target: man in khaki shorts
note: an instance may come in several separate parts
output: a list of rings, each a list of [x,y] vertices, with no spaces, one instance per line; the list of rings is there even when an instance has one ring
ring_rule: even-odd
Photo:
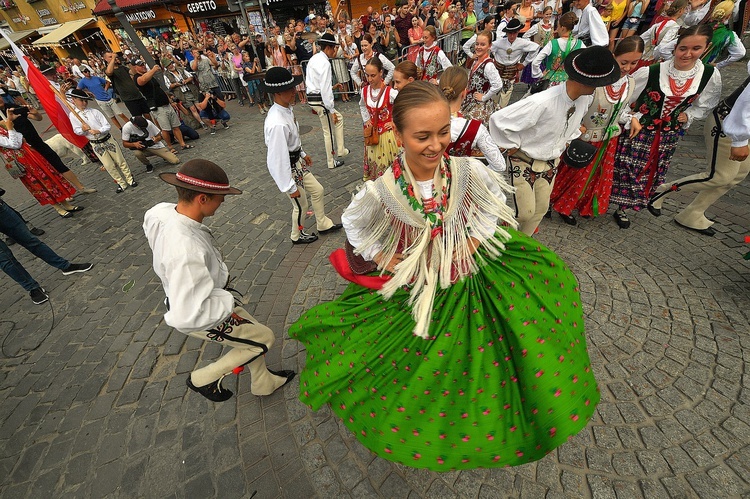
[[[116,116],[121,118],[123,126],[129,120],[123,113],[116,101],[107,91],[110,83],[98,76],[92,76],[90,68],[84,66],[81,70],[84,77],[78,83],[77,88],[83,90],[94,97],[101,111],[120,131],[122,127]]]
[[[122,129],[122,140],[125,147],[132,150],[137,159],[146,166],[146,173],[153,173],[153,166],[148,159],[151,155],[160,157],[171,164],[178,164],[180,161],[177,156],[168,149],[162,141],[162,134],[158,127],[152,122],[141,116],[134,116],[130,120]]]
[[[154,78],[157,72],[161,71],[161,67],[156,65],[148,71],[143,60],[139,59],[132,63],[134,74],[133,79],[141,92],[146,99],[147,104],[150,109],[151,116],[163,132],[167,132],[163,136],[167,146],[172,153],[177,153],[171,146],[173,137],[180,144],[183,150],[194,147],[185,143],[180,127],[180,120],[171,104],[168,96]],[[168,136],[171,132],[172,137]]]

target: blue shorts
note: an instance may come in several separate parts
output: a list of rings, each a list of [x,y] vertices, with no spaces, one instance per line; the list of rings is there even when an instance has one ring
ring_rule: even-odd
[[[641,22],[641,18],[634,17],[630,17],[625,19],[623,23],[622,29],[625,30],[636,30]]]

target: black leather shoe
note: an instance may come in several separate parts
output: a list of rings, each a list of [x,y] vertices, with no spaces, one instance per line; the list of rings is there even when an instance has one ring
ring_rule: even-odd
[[[660,208],[655,207],[650,203],[646,205],[648,210],[653,216],[657,217],[661,216],[662,213]]]
[[[622,229],[626,229],[630,227],[630,222],[627,216],[624,212],[620,211],[616,211],[613,216],[618,226]]]
[[[573,226],[577,224],[576,218],[575,217],[571,215],[567,215],[560,213],[558,213],[563,221],[567,224]]]
[[[296,240],[292,240],[293,245],[294,244],[308,244],[314,242],[319,238],[316,234],[308,234],[304,232],[301,232],[299,238]]]
[[[319,234],[325,234],[337,231],[343,228],[343,226],[341,223],[337,223],[328,229],[322,230],[318,230]]]
[[[340,167],[344,165],[344,161],[342,160],[340,160],[334,159],[334,165],[333,167],[329,167],[329,169],[332,169]]]
[[[45,231],[42,229],[35,227],[32,226],[29,230],[33,235],[38,236],[45,234]]]
[[[294,371],[290,370],[284,370],[276,371],[269,369],[268,370],[269,372],[274,375],[287,378],[285,382],[282,386],[282,387],[292,381],[296,374]]]
[[[221,388],[220,383],[221,379],[204,386],[196,387],[192,382],[189,375],[185,383],[190,389],[200,394],[206,398],[214,402],[222,402],[227,400],[233,396],[233,392],[229,390]]]
[[[124,189],[120,186],[119,185],[116,189],[115,193],[120,193],[124,192]]]
[[[685,229],[693,231],[708,237],[712,237],[716,234],[716,230],[710,227],[703,229],[699,229],[690,227],[683,224],[675,220],[675,223],[679,226]]]
[[[137,187],[138,185],[137,181],[134,180],[130,185],[130,187]]]

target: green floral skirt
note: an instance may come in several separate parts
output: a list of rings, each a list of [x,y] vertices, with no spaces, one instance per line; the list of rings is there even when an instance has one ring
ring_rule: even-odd
[[[309,309],[289,330],[290,336],[302,342],[307,350],[307,362],[300,381],[300,400],[315,410],[327,402],[363,444],[379,456],[409,466],[439,471],[517,465],[540,459],[582,429],[591,417],[600,397],[586,348],[581,302],[575,277],[559,257],[527,236],[511,230],[513,236],[502,255],[481,268],[478,273],[436,293],[428,341],[412,334],[414,323],[407,303],[408,291],[400,290],[389,301],[370,289],[352,283],[338,299]]]

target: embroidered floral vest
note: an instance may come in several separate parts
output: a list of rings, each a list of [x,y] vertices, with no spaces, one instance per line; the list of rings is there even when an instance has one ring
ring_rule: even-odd
[[[649,76],[646,86],[634,104],[634,110],[643,114],[639,122],[648,130],[654,130],[660,127],[667,131],[671,129],[679,130],[682,126],[676,119],[679,114],[683,112],[698,98],[710,79],[714,70],[712,66],[704,65],[702,77],[696,93],[679,97],[666,97],[660,86],[660,70],[661,64],[654,64],[649,67]],[[665,102],[672,109],[662,118]]]
[[[383,134],[385,131],[384,126],[388,123],[392,121],[392,106],[390,102],[390,96],[391,86],[384,86],[383,95],[381,95],[375,107],[369,106],[366,98],[363,98],[366,107],[373,121],[373,123],[377,128],[378,134]],[[370,90],[368,85],[362,90],[365,97]]]
[[[466,121],[466,124],[458,138],[449,144],[446,150],[446,154],[450,156],[463,157],[468,157],[472,156],[472,145],[475,139],[482,121],[471,119]]]
[[[568,38],[564,49],[560,45],[560,39],[551,40],[552,48],[550,55],[546,58],[546,79],[556,83],[560,83],[567,80],[568,76],[564,68],[564,61],[569,53],[582,47],[582,43],[579,39]]]
[[[468,89],[467,95],[470,96],[475,92],[479,92],[483,94],[490,90],[491,84],[485,73],[485,68],[487,64],[493,62],[492,58],[488,58],[481,63],[473,70],[469,76]]]
[[[440,49],[437,45],[430,49],[422,49],[419,53],[416,64],[422,71],[421,80],[430,80],[436,78],[441,68],[438,58],[438,56]]]

